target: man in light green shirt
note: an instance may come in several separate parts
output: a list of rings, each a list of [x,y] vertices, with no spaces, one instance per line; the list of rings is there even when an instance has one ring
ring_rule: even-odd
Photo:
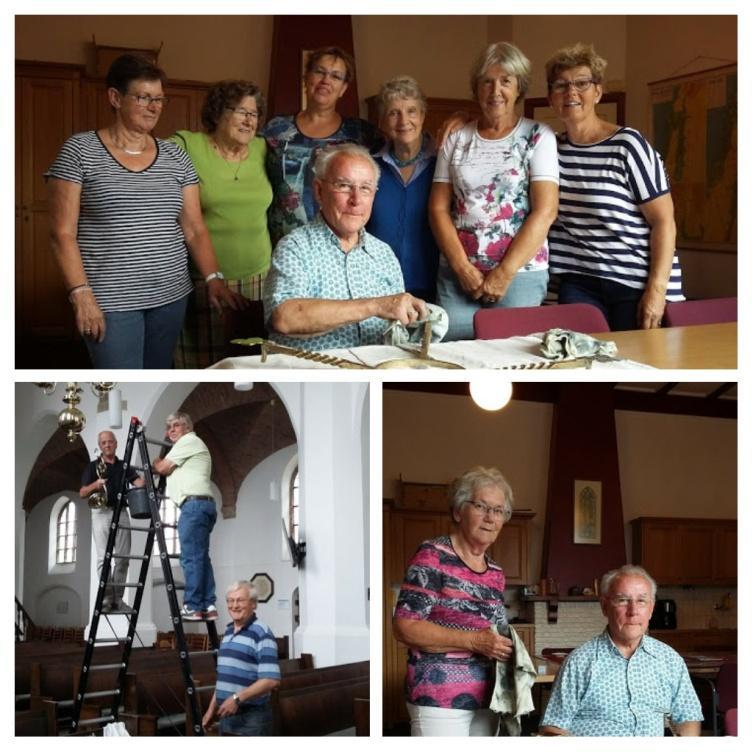
[[[178,530],[181,549],[181,563],[185,580],[184,603],[181,613],[184,620],[193,621],[217,618],[215,583],[209,551],[209,536],[216,522],[217,512],[211,488],[212,461],[207,446],[193,431],[193,422],[187,413],[177,412],[167,417],[167,435],[173,446],[165,458],[153,460],[154,471],[167,477],[167,490],[169,498],[180,507]]]

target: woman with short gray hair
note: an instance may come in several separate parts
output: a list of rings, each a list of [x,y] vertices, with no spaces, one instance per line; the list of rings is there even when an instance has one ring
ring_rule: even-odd
[[[407,702],[413,736],[490,736],[496,733],[498,718],[489,708],[495,677],[495,661],[508,661],[512,654],[512,641],[490,629],[508,624],[504,604],[505,574],[487,553],[512,513],[512,490],[502,474],[497,468],[474,467],[455,480],[449,490],[450,512],[455,526],[452,534],[425,541],[410,561],[394,613],[393,630],[397,639],[409,647],[408,669],[406,678]]]
[[[432,302],[436,299],[436,280],[439,252],[428,221],[428,204],[436,158],[435,150],[430,138],[423,129],[427,107],[427,101],[416,80],[408,75],[398,75],[383,84],[377,98],[381,130],[388,141],[376,157],[382,173],[367,230],[390,246],[400,262],[406,290],[416,297]]]
[[[555,135],[548,126],[517,115],[515,108],[527,90],[531,64],[518,48],[505,41],[488,46],[471,68],[471,85],[482,115],[448,136],[439,152],[429,207],[431,225],[441,252],[437,282],[437,301],[448,313],[450,325],[446,340],[474,338],[473,316],[482,307],[513,307],[541,305],[546,293],[548,278],[548,258],[547,231],[556,217],[558,202],[558,168]]]

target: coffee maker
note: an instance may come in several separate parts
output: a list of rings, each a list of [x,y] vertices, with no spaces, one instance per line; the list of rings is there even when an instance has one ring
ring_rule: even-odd
[[[675,601],[671,599],[656,599],[654,610],[649,623],[649,629],[677,629],[676,606]]]

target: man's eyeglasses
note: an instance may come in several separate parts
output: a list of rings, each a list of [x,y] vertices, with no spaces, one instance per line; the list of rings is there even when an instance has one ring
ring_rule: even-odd
[[[593,79],[587,78],[580,78],[571,81],[561,80],[554,81],[551,85],[551,91],[560,94],[567,93],[572,86],[577,92],[585,92],[592,84],[596,83]]]
[[[234,115],[241,120],[245,120],[249,118],[253,120],[258,120],[260,114],[256,111],[249,111],[242,108],[236,108],[226,107],[225,109],[230,112]]]
[[[649,608],[651,601],[644,598],[633,599],[620,596],[616,596],[609,599],[613,606],[620,608],[626,608],[632,604],[636,609],[643,610]]]
[[[243,598],[231,599],[227,598],[226,602],[228,606],[241,605],[251,600],[248,598]]]
[[[155,103],[159,107],[163,107],[168,104],[169,98],[164,96],[157,97],[153,97],[149,95],[127,94],[124,96],[128,96],[136,100],[137,104],[142,107],[147,107]]]
[[[361,198],[369,198],[373,196],[377,189],[374,185],[367,183],[357,185],[344,180],[323,180],[332,186],[332,190],[337,193],[346,193],[352,195],[355,190]]]
[[[503,506],[490,506],[483,502],[479,501],[471,500],[464,502],[471,505],[477,513],[485,516],[490,513],[498,520],[503,520],[507,518],[507,509]]]
[[[329,70],[319,66],[311,68],[311,73],[325,79],[328,77],[333,80],[341,83],[346,81],[346,73],[338,71]]]

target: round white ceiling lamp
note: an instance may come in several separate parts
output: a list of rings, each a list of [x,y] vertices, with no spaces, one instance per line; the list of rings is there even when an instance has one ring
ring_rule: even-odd
[[[497,375],[486,375],[471,380],[469,385],[471,397],[478,406],[487,411],[494,411],[499,410],[506,406],[512,397],[512,386],[511,382]]]

